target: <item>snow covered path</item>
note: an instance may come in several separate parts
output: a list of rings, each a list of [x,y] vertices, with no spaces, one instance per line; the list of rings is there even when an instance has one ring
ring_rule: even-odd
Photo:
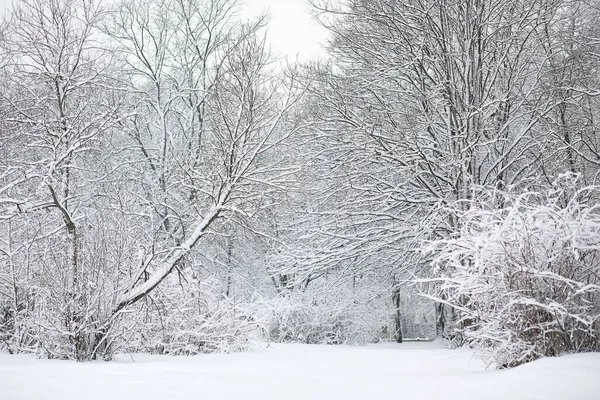
[[[296,345],[275,345],[247,353],[206,355],[195,357],[178,357],[135,355],[135,363],[130,356],[119,356],[116,362],[79,363],[63,361],[38,360],[30,356],[12,356],[0,353],[0,400],[68,400],[72,399],[101,400],[137,399],[150,400],[221,399],[302,400],[325,399],[363,399],[367,400],[400,399],[488,400],[539,399],[600,400],[600,353],[574,355],[538,361],[512,370],[485,371],[482,363],[472,356],[468,349],[448,350],[435,343],[406,343],[401,345],[387,344],[363,347]]]

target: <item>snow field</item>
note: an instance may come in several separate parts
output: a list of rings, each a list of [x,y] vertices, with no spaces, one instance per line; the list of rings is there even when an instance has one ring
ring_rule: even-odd
[[[31,356],[0,354],[0,400],[7,400],[99,400],[236,399],[286,400],[341,399],[369,399],[504,400],[520,399],[561,400],[600,400],[600,353],[570,355],[558,358],[544,359],[510,370],[490,371],[468,349],[448,350],[438,343],[373,344],[365,347],[275,344],[246,353],[205,355],[194,357],[177,357],[144,355],[119,355],[114,362],[77,363],[69,361],[39,360]]]

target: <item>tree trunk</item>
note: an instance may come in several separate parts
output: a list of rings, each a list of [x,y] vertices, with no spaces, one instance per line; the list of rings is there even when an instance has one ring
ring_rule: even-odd
[[[402,320],[402,316],[400,306],[400,288],[395,288],[393,292],[393,301],[395,309],[394,317],[395,323],[395,339],[397,343],[402,343],[403,341]]]
[[[436,302],[435,305],[436,328],[436,337],[445,337],[446,324],[445,307],[444,303]]]

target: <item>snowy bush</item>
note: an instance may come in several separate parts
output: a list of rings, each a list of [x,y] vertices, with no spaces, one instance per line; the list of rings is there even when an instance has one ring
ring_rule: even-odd
[[[55,359],[72,359],[80,361],[99,358],[110,358],[112,354],[111,344],[112,338],[107,333],[106,324],[102,323],[102,314],[107,308],[102,306],[97,297],[86,296],[91,290],[73,297],[61,285],[49,285],[45,288],[26,285],[21,286],[22,291],[15,291],[11,303],[0,304],[0,349],[4,348],[11,353],[36,353],[40,356]],[[80,310],[78,318],[71,318],[73,310]]]
[[[257,303],[257,314],[263,323],[269,340],[280,342],[297,342],[313,344],[359,344],[379,342],[385,332],[385,322],[389,317],[390,311],[375,299],[361,299],[349,291],[339,289],[332,293],[290,293],[286,296]]]
[[[172,286],[160,293],[148,298],[144,320],[136,327],[138,339],[129,344],[128,350],[174,355],[191,355],[203,353],[244,351],[251,343],[251,339],[257,329],[257,324],[249,313],[247,304],[236,304],[234,300],[223,295],[223,289],[219,281],[213,279],[199,282],[193,280],[183,283],[180,287]]]
[[[600,192],[598,186],[576,189],[577,181],[573,176],[563,176],[547,193],[531,192],[519,195],[493,193],[461,216],[461,229],[458,238],[435,242],[430,249],[436,252],[434,264],[442,277],[435,298],[455,308],[460,316],[456,325],[456,334],[469,343],[479,345],[488,357],[500,367],[511,367],[546,356],[553,356],[567,352],[600,351],[599,330],[600,300],[600,207],[597,202]],[[495,208],[486,205],[494,202],[505,207]]]

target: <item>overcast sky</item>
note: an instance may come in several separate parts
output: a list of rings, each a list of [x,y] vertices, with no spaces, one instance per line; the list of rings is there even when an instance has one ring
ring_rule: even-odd
[[[325,30],[313,21],[309,13],[307,0],[242,0],[242,4],[245,4],[245,11],[247,17],[258,14],[264,10],[269,10],[271,14],[271,22],[269,26],[269,35],[273,49],[276,53],[286,55],[294,59],[297,54],[302,61],[314,57],[323,56],[323,51],[320,43],[324,42],[326,37]],[[4,12],[9,6],[13,0],[0,0],[0,12]]]
[[[323,51],[320,43],[324,42],[326,37],[325,30],[312,19],[308,11],[309,6],[306,0],[244,0],[247,10],[258,14],[262,10],[270,10],[272,17],[269,30],[273,48],[279,53],[286,54],[293,57],[299,53],[302,60],[310,57],[323,55]]]

